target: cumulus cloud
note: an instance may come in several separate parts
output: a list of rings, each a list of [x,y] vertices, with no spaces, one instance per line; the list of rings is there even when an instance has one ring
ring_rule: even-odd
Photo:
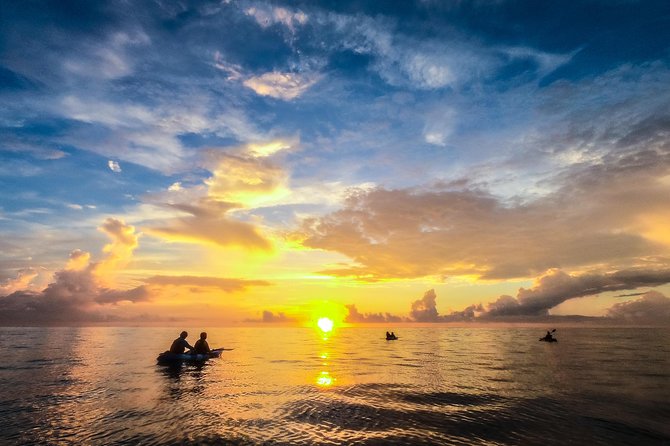
[[[433,288],[424,293],[423,297],[413,302],[411,308],[410,315],[411,319],[417,322],[450,322],[469,321],[477,317],[478,313],[484,312],[482,306],[478,304],[472,305],[461,311],[454,311],[448,314],[442,315],[439,314],[436,306],[437,295]]]
[[[267,286],[272,285],[268,282],[263,280],[252,280],[229,278],[194,276],[170,276],[158,275],[142,279],[142,282],[152,285],[167,286],[180,286],[194,288],[215,288],[228,293],[238,292],[243,291],[252,286]]]
[[[625,302],[618,303],[607,310],[607,317],[628,322],[643,323],[657,323],[670,324],[670,299],[661,293],[656,291],[649,291],[638,298]]]
[[[420,299],[412,303],[410,315],[416,322],[434,322],[439,320],[438,313],[436,306],[436,294],[433,288],[424,293],[424,296]]]
[[[68,270],[72,270],[77,271],[82,270],[88,266],[90,262],[90,253],[83,251],[79,249],[75,249],[70,253],[68,262],[66,268]]]
[[[277,312],[276,314],[267,310],[263,310],[262,321],[265,323],[279,323],[292,321],[293,319],[288,317],[282,312]]]
[[[488,305],[485,316],[510,316],[514,315],[531,316],[542,316],[547,315],[550,309],[569,299],[599,294],[605,292],[659,286],[670,282],[670,269],[657,270],[641,269],[628,269],[605,274],[590,273],[578,275],[571,275],[559,270],[551,270],[537,278],[532,288],[520,288],[516,297],[504,295]]]
[[[277,324],[293,322],[297,319],[288,316],[283,312],[274,312],[267,310],[263,310],[260,318],[251,318],[245,319],[245,322],[249,322],[258,323],[258,322],[265,323],[279,323]]]
[[[117,161],[109,160],[108,162],[108,166],[110,169],[111,170],[116,173],[120,173],[122,170],[119,163]]]
[[[41,292],[19,290],[0,298],[0,322],[5,324],[86,322],[108,320],[103,311],[105,305],[115,304],[123,301],[138,302],[149,300],[150,294],[145,285],[125,290],[112,289],[104,285],[104,277],[123,261],[127,260],[137,246],[137,237],[132,226],[127,225],[119,220],[108,217],[100,228],[113,240],[103,248],[106,255],[100,262],[90,262],[90,254],[80,250],[72,251],[66,268],[54,274],[54,280]]]
[[[344,321],[348,323],[369,323],[392,322],[402,322],[404,318],[388,313],[360,313],[355,305],[351,304],[352,305],[346,305],[347,313]]]
[[[315,75],[308,75],[296,73],[283,73],[274,71],[246,79],[243,84],[254,91],[259,95],[263,96],[267,96],[288,101],[295,99],[303,94],[319,80],[319,76]]]
[[[28,268],[19,270],[16,277],[12,279],[8,279],[1,283],[0,284],[0,295],[7,295],[17,291],[22,290],[28,288],[31,283],[38,275],[38,271],[32,268]]]
[[[305,220],[302,233],[305,246],[339,252],[353,259],[350,267],[323,271],[327,274],[358,277],[363,280],[375,280],[388,277],[405,278],[428,276],[472,275],[487,279],[500,279],[533,277],[551,268],[571,270],[601,267],[619,269],[633,266],[670,253],[670,241],[667,237],[667,210],[670,206],[670,195],[666,178],[670,171],[670,152],[647,151],[611,156],[600,164],[582,166],[562,176],[557,190],[531,200],[505,200],[478,188],[455,188],[446,184],[424,189],[380,189],[353,191],[340,210],[324,216]]]

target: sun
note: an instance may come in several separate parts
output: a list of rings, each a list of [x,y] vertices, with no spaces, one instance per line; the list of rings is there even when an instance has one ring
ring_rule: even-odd
[[[325,333],[332,331],[334,324],[333,320],[327,317],[323,317],[318,319],[317,324],[320,329]]]

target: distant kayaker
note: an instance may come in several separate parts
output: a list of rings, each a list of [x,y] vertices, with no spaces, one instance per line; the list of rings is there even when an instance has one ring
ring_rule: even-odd
[[[182,331],[179,337],[174,340],[170,348],[170,352],[176,354],[183,354],[187,348],[192,351],[195,348],[189,344],[186,340],[188,334],[186,331]]]
[[[200,339],[195,343],[193,352],[196,354],[206,354],[211,352],[211,350],[206,340],[207,338],[207,333],[203,331],[200,335]]]
[[[546,335],[544,336],[543,340],[548,342],[552,342],[554,339],[550,331],[547,331]]]

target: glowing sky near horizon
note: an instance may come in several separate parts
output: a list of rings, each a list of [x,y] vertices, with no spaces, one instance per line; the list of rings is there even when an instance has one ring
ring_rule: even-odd
[[[322,317],[340,323],[416,321],[531,320],[548,315],[605,316],[638,323],[670,321],[670,55],[670,4],[662,1],[586,1],[540,5],[533,1],[413,2],[232,1],[152,2],[25,1],[3,5],[0,43],[0,323],[173,322],[313,324]]]

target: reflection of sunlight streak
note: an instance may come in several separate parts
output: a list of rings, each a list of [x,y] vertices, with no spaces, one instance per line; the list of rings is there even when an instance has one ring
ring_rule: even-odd
[[[326,371],[322,371],[319,375],[316,380],[317,385],[321,386],[322,387],[328,387],[332,385],[334,381],[334,378]]]

